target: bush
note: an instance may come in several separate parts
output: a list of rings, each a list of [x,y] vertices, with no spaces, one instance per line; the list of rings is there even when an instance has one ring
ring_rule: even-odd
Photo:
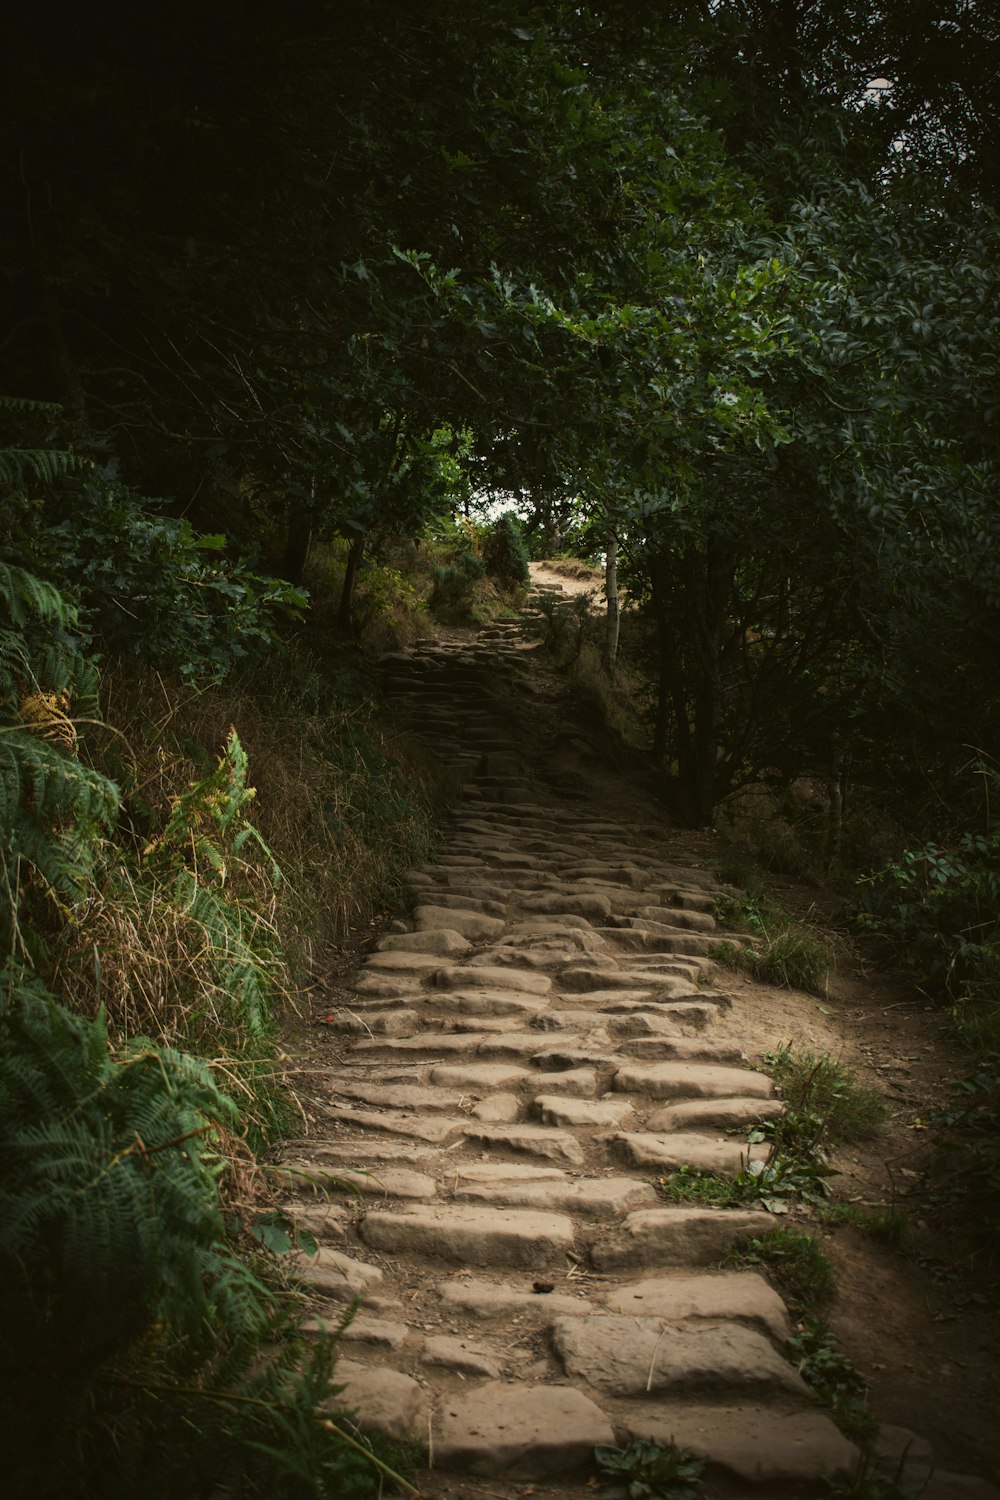
[[[965,832],[952,844],[928,844],[904,851],[898,859],[859,882],[858,920],[863,928],[890,938],[903,962],[912,967],[930,992],[953,1007],[960,1031],[967,1031],[970,1040],[997,1041],[1000,1027],[1000,823],[989,821],[984,832]],[[979,762],[975,767],[988,799],[1000,793],[1000,774]]]
[[[715,915],[721,923],[749,935],[751,942],[745,945],[722,944],[714,952],[717,960],[760,981],[825,996],[834,954],[833,945],[825,935],[793,918],[766,899],[748,896],[741,898],[722,897],[715,905]]]
[[[518,588],[527,586],[530,579],[527,550],[521,525],[512,512],[505,512],[494,523],[483,540],[483,560],[487,575],[496,582],[501,591],[511,592]]]

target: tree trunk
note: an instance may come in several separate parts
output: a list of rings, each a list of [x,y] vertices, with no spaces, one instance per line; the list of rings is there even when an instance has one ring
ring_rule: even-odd
[[[842,842],[843,818],[843,781],[844,755],[842,745],[836,739],[832,742],[827,783],[827,790],[829,803],[826,845],[826,865],[829,870],[839,859]]]
[[[605,587],[607,606],[606,629],[603,658],[603,666],[610,678],[614,679],[617,661],[620,632],[620,605],[617,581],[618,537],[612,534],[607,541],[605,576]]]
[[[89,418],[85,393],[76,363],[67,342],[60,308],[53,284],[48,272],[45,252],[37,246],[34,264],[34,277],[38,307],[45,334],[45,365],[51,397],[63,407],[76,437],[85,440],[90,434]]]
[[[289,513],[286,531],[286,535],[282,566],[283,576],[290,582],[297,585],[301,583],[311,544],[313,528],[311,517],[305,509],[297,507]]]
[[[359,569],[364,555],[366,540],[365,535],[360,535],[350,544],[337,614],[337,625],[346,633],[353,632],[353,597]]]

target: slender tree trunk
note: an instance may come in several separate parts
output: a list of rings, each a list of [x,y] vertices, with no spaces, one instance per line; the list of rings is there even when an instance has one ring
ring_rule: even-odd
[[[360,535],[352,542],[349,550],[338,608],[337,621],[339,627],[346,633],[353,631],[353,604],[354,592],[359,570],[364,555],[366,540],[365,535]]]
[[[59,303],[48,269],[44,249],[38,245],[35,252],[34,277],[38,307],[45,334],[45,361],[48,383],[53,397],[64,409],[76,436],[85,440],[90,434],[89,417],[85,393],[78,368],[67,341]]]
[[[829,803],[826,848],[826,868],[832,867],[839,858],[842,844],[844,802],[843,789],[844,756],[842,744],[835,738],[831,746],[827,785],[828,799]]]
[[[311,517],[307,511],[299,506],[289,512],[287,524],[282,566],[283,574],[293,585],[301,583],[311,544],[313,529]]]
[[[609,677],[614,678],[616,669],[620,634],[620,605],[617,580],[618,538],[612,533],[607,542],[605,577],[605,587],[607,606],[606,629],[603,658],[603,666]]]

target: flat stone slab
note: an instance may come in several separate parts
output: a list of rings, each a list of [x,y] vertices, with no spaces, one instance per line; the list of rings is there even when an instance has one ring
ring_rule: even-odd
[[[563,1182],[524,1182],[508,1181],[495,1184],[464,1184],[453,1189],[455,1198],[540,1208],[592,1216],[619,1216],[657,1201],[655,1189],[647,1182],[623,1177],[581,1178]]]
[[[491,1094],[475,1103],[470,1111],[471,1117],[483,1123],[508,1125],[519,1121],[523,1111],[523,1103],[518,1095],[501,1092]]]
[[[610,915],[612,909],[611,902],[606,896],[594,893],[580,894],[557,891],[549,894],[525,895],[520,902],[523,911],[553,916],[557,918],[568,916],[603,919]]]
[[[635,1120],[633,1105],[627,1100],[584,1100],[558,1095],[544,1094],[536,1097],[532,1104],[532,1113],[546,1125],[555,1126],[617,1128]]]
[[[690,1063],[635,1063],[628,1061],[619,1066],[612,1087],[619,1092],[641,1093],[656,1099],[744,1097],[771,1097],[774,1082],[766,1075],[743,1069]]]
[[[341,1358],[336,1362],[336,1382],[347,1387],[329,1406],[330,1411],[356,1407],[365,1425],[398,1441],[417,1439],[426,1436],[428,1401],[424,1389],[414,1380],[401,1372],[383,1367],[372,1367]]]
[[[633,1166],[672,1171],[688,1166],[705,1172],[734,1176],[744,1169],[750,1160],[767,1154],[767,1146],[754,1148],[736,1138],[716,1137],[693,1133],[633,1133],[623,1132],[614,1137],[615,1152]]]
[[[470,910],[458,910],[450,904],[446,906],[423,904],[415,907],[413,915],[418,931],[439,929],[452,930],[471,942],[494,939],[503,932],[505,923],[501,918]]]
[[[641,1210],[631,1213],[622,1224],[597,1242],[592,1251],[593,1262],[600,1269],[607,1269],[678,1264],[703,1265],[717,1263],[729,1247],[740,1239],[764,1234],[775,1226],[774,1217],[762,1211],[723,1209],[717,1210],[676,1206]]]
[[[782,1393],[808,1398],[809,1387],[767,1337],[743,1325],[723,1323],[698,1327],[677,1326],[655,1318],[612,1315],[557,1320],[552,1327],[553,1345],[568,1374],[613,1397],[704,1394],[722,1397],[744,1393],[751,1399],[765,1394]]]
[[[358,1082],[342,1079],[337,1082],[337,1094],[372,1105],[409,1110],[427,1110],[433,1112],[459,1108],[464,1095],[442,1088],[430,1088],[412,1084],[385,1084]]]
[[[538,1030],[519,1032],[508,1032],[483,1040],[477,1049],[477,1055],[481,1057],[511,1058],[516,1057],[534,1060],[536,1055],[548,1049],[549,1044]]]
[[[535,1075],[537,1084],[544,1087],[544,1093],[556,1095],[568,1095],[580,1099],[592,1099],[597,1093],[600,1086],[600,1080],[597,1071],[590,1067],[562,1069],[560,1071]]]
[[[377,946],[380,953],[406,954],[415,953],[448,956],[462,955],[471,952],[473,945],[459,931],[448,929],[443,924],[412,932],[393,934],[380,939]]]
[[[490,1381],[473,1390],[440,1400],[434,1426],[434,1457],[439,1467],[464,1470],[474,1475],[534,1479],[586,1471],[592,1467],[594,1445],[614,1443],[614,1432],[606,1414],[593,1402],[573,1387],[521,1385]]]
[[[791,1323],[783,1301],[766,1280],[758,1272],[733,1270],[710,1273],[683,1273],[671,1276],[649,1278],[616,1287],[605,1294],[606,1305],[613,1312],[652,1317],[672,1322],[682,1322],[688,1319],[723,1320],[751,1325],[769,1334],[782,1348],[791,1331]]]
[[[496,1018],[501,1017],[530,1019],[545,1009],[549,1002],[547,997],[515,990],[471,989],[462,991],[434,991],[429,998],[434,1009],[439,1015],[448,1016],[453,1015]]]
[[[547,1326],[560,1317],[591,1315],[594,1309],[587,1299],[557,1292],[542,1293],[507,1286],[494,1280],[487,1281],[475,1278],[459,1277],[439,1285],[438,1290],[442,1303],[483,1319],[500,1318],[511,1321],[526,1319],[534,1326]]]
[[[560,1257],[575,1244],[572,1220],[558,1213],[494,1209],[480,1206],[445,1205],[431,1209],[368,1212],[359,1228],[363,1241],[373,1248],[395,1254],[410,1253],[464,1265],[493,1266],[499,1265],[544,1268],[553,1258]]]
[[[715,1100],[689,1100],[666,1106],[656,1111],[647,1118],[647,1127],[656,1132],[697,1130],[701,1127],[709,1126],[727,1129],[745,1128],[759,1120],[775,1119],[784,1111],[784,1105],[781,1100],[773,1098],[768,1099],[741,1097]]]
[[[475,1125],[467,1124],[464,1133],[470,1139],[488,1146],[536,1156],[546,1160],[567,1162],[571,1165],[582,1165],[584,1158],[583,1149],[573,1137],[564,1131],[526,1124],[499,1125],[479,1124]]]
[[[353,1048],[352,1056],[362,1058],[370,1054],[391,1058],[398,1057],[426,1056],[435,1057],[443,1053],[474,1055],[480,1044],[489,1039],[485,1031],[456,1033],[439,1031],[425,1031],[411,1036],[397,1037],[384,1041],[372,1040],[356,1043]]]
[[[769,1404],[713,1405],[705,1406],[666,1402],[644,1410],[633,1407],[627,1416],[619,1413],[619,1419],[631,1436],[666,1443],[673,1441],[706,1458],[711,1469],[746,1484],[771,1484],[816,1481],[821,1475],[852,1472],[858,1460],[858,1451],[827,1416],[811,1410],[782,1411]]]
[[[412,1009],[399,1007],[377,1011],[343,1008],[335,1009],[326,1023],[335,1031],[364,1036],[401,1036],[415,1029],[419,1022],[418,1013]]]
[[[434,1199],[437,1195],[436,1180],[426,1174],[399,1168],[386,1167],[365,1171],[346,1166],[338,1170],[331,1188],[368,1197],[388,1197],[427,1201]]]
[[[740,1047],[733,1043],[708,1038],[677,1035],[670,1018],[644,1012],[610,1017],[607,1023],[608,1033],[622,1044],[622,1051],[638,1060],[668,1060],[682,1062],[702,1062],[720,1065],[738,1065],[743,1061]]]
[[[464,1163],[455,1167],[445,1179],[448,1185],[463,1186],[476,1184],[494,1186],[501,1183],[564,1182],[568,1180],[566,1173],[558,1168],[529,1164],[504,1163]]]
[[[322,1245],[312,1256],[300,1256],[296,1274],[322,1295],[339,1300],[351,1300],[355,1297],[363,1298],[367,1292],[383,1281],[382,1269]]]
[[[552,990],[552,977],[529,970],[510,970],[492,965],[455,967],[438,965],[434,980],[435,984],[448,989],[462,989],[475,988],[519,990],[529,994],[546,995]]]
[[[382,1114],[343,1108],[330,1110],[330,1117],[343,1123],[424,1141],[433,1144],[443,1144],[464,1127],[465,1118],[429,1118],[419,1115],[406,1115],[392,1111]]]
[[[422,1363],[454,1370],[465,1376],[499,1379],[501,1368],[495,1352],[473,1341],[453,1336],[439,1335],[427,1337],[424,1342],[421,1354]]]
[[[444,1087],[457,1088],[464,1090],[493,1090],[516,1084],[534,1076],[532,1071],[513,1064],[500,1062],[477,1061],[465,1063],[443,1063],[431,1069],[430,1076],[431,1081]]]
[[[365,961],[364,968],[366,972],[371,970],[413,973],[422,976],[429,976],[442,967],[440,957],[430,954],[414,952],[396,952],[390,951],[373,953]]]
[[[410,1329],[405,1323],[358,1314],[341,1332],[340,1337],[346,1342],[362,1342],[375,1347],[397,1349],[402,1347],[409,1335]]]

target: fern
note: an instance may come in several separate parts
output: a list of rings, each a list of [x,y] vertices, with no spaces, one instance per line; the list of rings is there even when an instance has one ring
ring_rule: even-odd
[[[103,1016],[89,1022],[64,1010],[30,977],[9,969],[0,976],[0,1200],[0,1444],[5,1456],[5,1478],[15,1493],[43,1497],[205,1496],[219,1490],[315,1497],[371,1494],[376,1470],[328,1425],[335,1341],[322,1338],[307,1347],[295,1329],[296,1304],[240,1259],[227,1237],[218,1187],[222,1168],[218,1124],[235,1124],[235,1108],[217,1088],[206,1065],[168,1048],[137,1047],[116,1061],[109,1054]]]

